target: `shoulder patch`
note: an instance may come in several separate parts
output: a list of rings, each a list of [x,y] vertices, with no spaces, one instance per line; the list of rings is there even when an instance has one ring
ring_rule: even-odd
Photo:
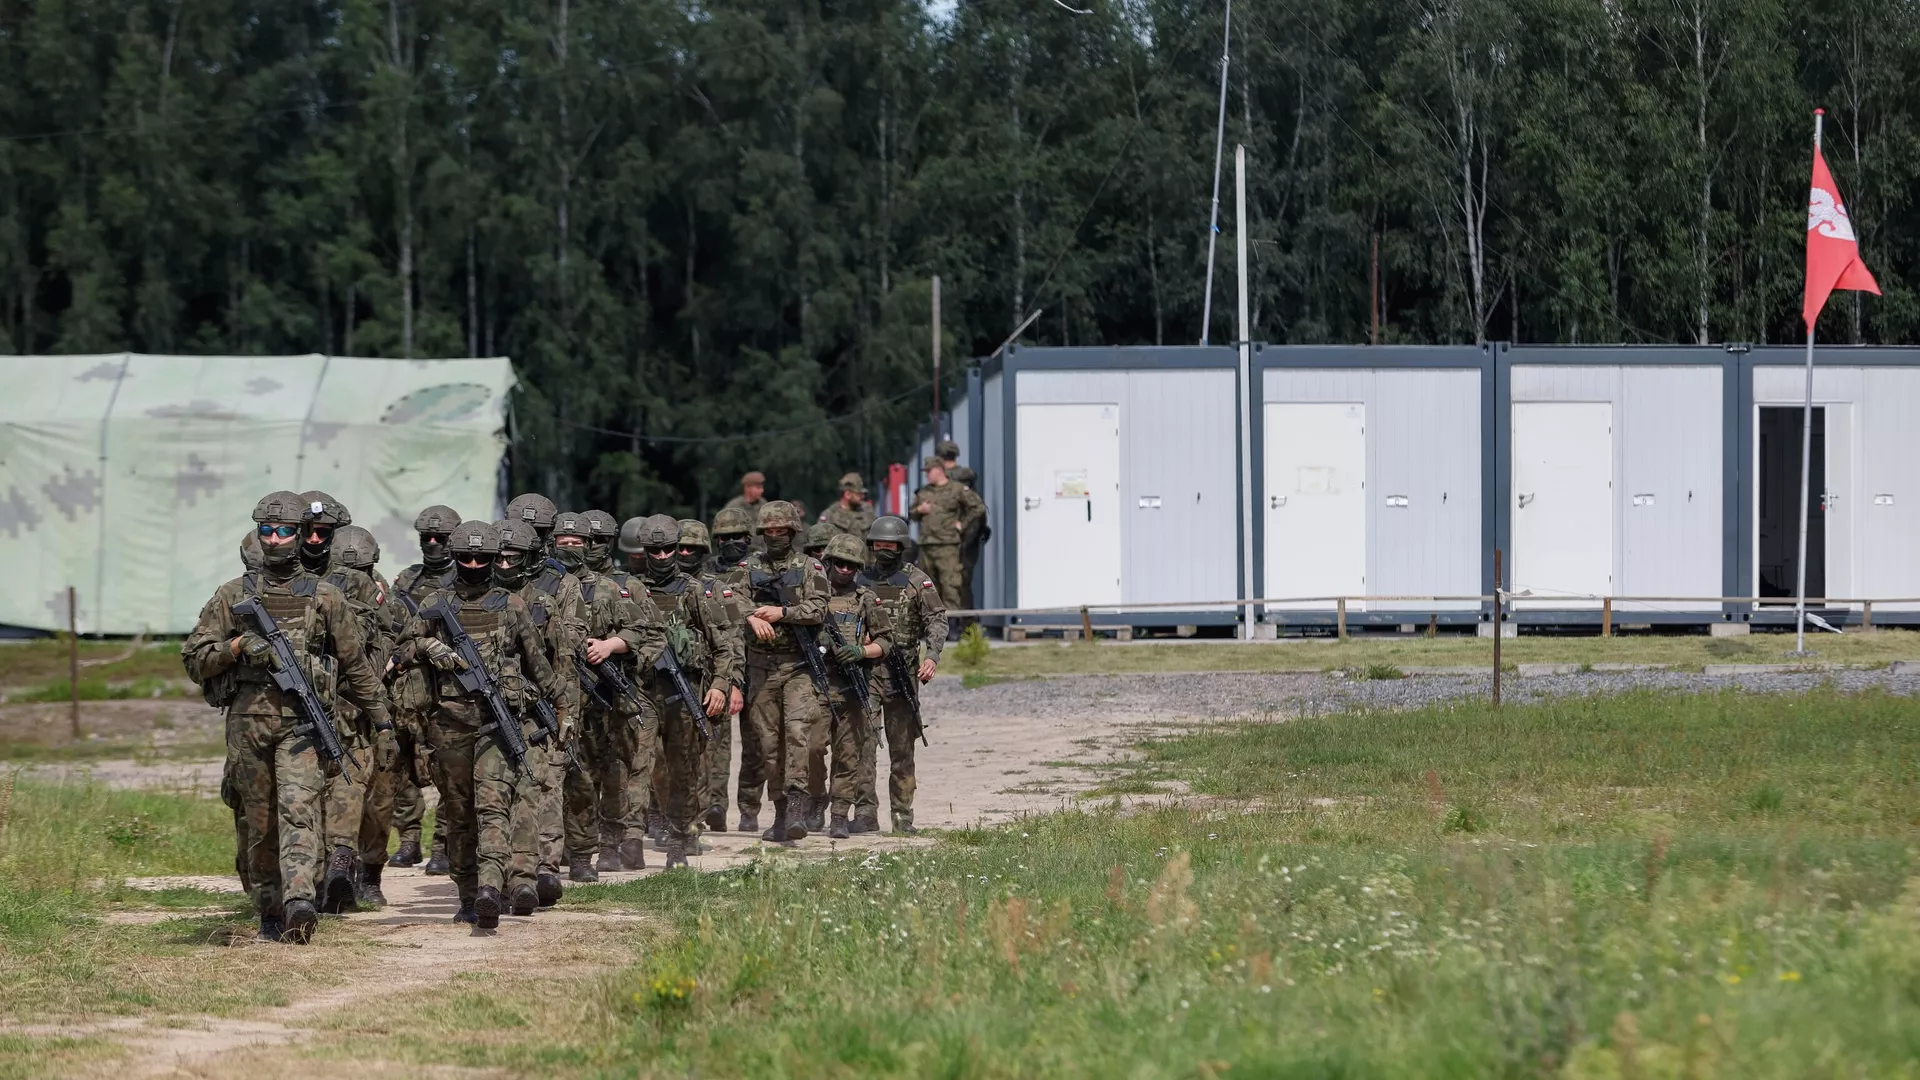
[[[926,589],[933,589],[935,586],[934,582],[930,579],[926,579],[921,582],[921,588]]]
[[[626,586],[622,585],[620,588],[620,596],[624,599],[631,599],[631,594],[629,590]]]

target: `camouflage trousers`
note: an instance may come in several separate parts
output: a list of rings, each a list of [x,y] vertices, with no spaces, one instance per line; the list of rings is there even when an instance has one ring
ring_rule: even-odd
[[[621,718],[589,705],[584,736],[579,740],[582,771],[568,771],[565,778],[565,847],[572,855],[592,855],[597,849],[615,848],[623,839],[644,837],[644,805],[636,816],[630,804],[632,775],[636,764],[643,763],[651,775],[653,731],[639,731],[640,718]]]
[[[702,754],[702,782],[700,796],[700,809],[702,813],[718,812],[724,815],[728,801],[727,792],[732,750],[734,715],[723,715],[709,720],[714,735]]]
[[[918,741],[914,733],[911,707],[902,695],[882,693],[882,712],[889,766],[889,805],[891,814],[912,814],[916,787],[915,754]],[[875,784],[876,762],[869,760],[865,773],[870,789]]]
[[[669,840],[680,840],[688,852],[692,852],[694,822],[705,810],[707,755],[711,750],[707,739],[702,735],[692,714],[676,696],[668,701],[664,695],[655,699],[664,702],[659,711],[657,750],[653,768],[654,806],[665,819]],[[717,736],[726,719],[709,717],[709,724]]]
[[[802,660],[779,657],[755,657],[772,665],[751,669],[747,713],[760,746],[761,769],[777,815],[786,814],[790,793],[812,791],[824,794],[825,780],[823,767],[817,779],[809,777],[813,749],[818,747],[823,766],[826,737],[826,713]]]
[[[358,738],[348,744],[356,775],[344,769],[327,780],[324,797],[324,852],[343,846],[355,850],[363,863],[384,862],[387,856],[388,824],[393,812],[396,759],[397,748],[391,733],[376,733],[371,746]]]
[[[740,766],[735,792],[735,803],[742,816],[757,817],[767,795],[767,749],[744,701],[742,709],[715,726],[716,738],[708,753],[710,779],[717,775],[717,780],[712,780],[712,801],[723,809],[725,804],[727,775],[731,765],[732,749],[729,736],[720,733],[737,725],[740,748]]]
[[[447,842],[451,874],[463,902],[472,900],[480,887],[489,886],[504,891],[512,884],[531,880],[530,866],[524,864],[524,853],[533,852],[537,841],[537,818],[533,811],[537,781],[514,770],[493,732],[482,735],[478,730],[487,723],[485,710],[467,701],[443,701],[429,721],[427,734],[435,755],[441,798],[437,813]],[[538,747],[531,754],[544,754]]]
[[[393,787],[391,826],[402,843],[410,840],[430,847],[431,836],[423,840],[421,836],[426,806],[422,783],[430,784],[428,758],[424,739],[419,738],[407,726],[399,726],[396,730],[399,760],[396,768]]]
[[[831,722],[831,808],[834,813],[851,816],[862,804],[862,798],[870,805],[875,797],[872,770],[879,733],[878,718],[867,714],[850,686],[837,679],[831,685],[838,717]]]
[[[285,901],[297,899],[313,901],[322,864],[323,792],[326,774],[310,734],[295,735],[296,718],[229,712],[226,722],[226,745],[232,791],[238,805],[237,837],[243,848],[243,882],[251,886],[256,911],[276,914]]]
[[[530,881],[533,875],[541,873],[557,874],[566,860],[564,799],[569,778],[565,752],[556,746],[529,746],[529,766],[533,773],[532,796],[524,810],[534,818],[530,833],[533,838],[533,848],[516,851],[510,878],[515,882]]]
[[[956,544],[923,545],[918,564],[932,579],[943,603],[949,610],[960,610],[963,606],[962,590],[965,573],[960,546]]]

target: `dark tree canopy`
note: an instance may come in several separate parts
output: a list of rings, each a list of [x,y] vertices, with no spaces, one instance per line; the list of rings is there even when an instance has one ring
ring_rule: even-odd
[[[1223,12],[1174,0],[1097,0],[1085,16],[1045,0],[706,2],[695,0],[0,0],[0,350],[58,353],[113,351],[513,356],[525,384],[515,403],[514,479],[568,505],[711,513],[747,466],[818,508],[846,467],[873,473],[896,453],[927,408],[929,274],[942,276],[949,379],[1037,308],[1045,312],[1024,340],[1047,344],[1185,343],[1199,339]],[[1828,154],[1885,297],[1835,296],[1821,331],[1828,341],[1904,342],[1915,338],[1920,12],[1902,0],[1246,0],[1235,8],[1226,142],[1247,144],[1255,338],[1284,343],[1367,341],[1371,250],[1379,238],[1383,341],[1694,342],[1796,340],[1812,107],[1828,109]],[[1225,179],[1211,339],[1232,340],[1232,176]]]

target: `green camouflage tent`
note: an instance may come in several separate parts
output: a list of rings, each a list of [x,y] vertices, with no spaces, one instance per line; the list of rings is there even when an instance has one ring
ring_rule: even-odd
[[[191,628],[212,590],[241,571],[238,550],[256,500],[271,490],[326,490],[382,543],[382,568],[389,576],[419,557],[410,525],[419,508],[438,501],[473,516],[493,517],[503,450],[506,397],[515,381],[508,359],[394,360],[319,356],[204,357],[119,355],[0,357],[0,625],[64,630],[69,586],[76,588],[81,633],[181,633]]]

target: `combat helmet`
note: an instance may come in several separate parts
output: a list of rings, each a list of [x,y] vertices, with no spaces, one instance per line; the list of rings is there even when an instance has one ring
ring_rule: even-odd
[[[459,523],[461,518],[457,511],[442,504],[435,504],[427,507],[420,512],[413,523],[413,529],[416,533],[429,534],[449,534]]]
[[[252,513],[252,519],[257,523],[297,524],[302,522],[307,512],[307,504],[298,493],[283,490],[273,492],[259,500]]]
[[[643,552],[644,544],[640,538],[646,518],[637,516],[628,519],[621,525],[617,543],[619,550],[628,555],[636,555]]]
[[[605,572],[610,569],[610,554],[611,548],[619,533],[619,522],[610,514],[600,509],[589,509],[582,514],[591,529],[586,546],[588,566],[598,572]]]
[[[863,495],[867,493],[863,478],[858,472],[848,472],[840,478],[838,487],[841,492],[852,491]]]
[[[574,512],[566,512],[558,515],[552,520],[552,532],[554,536],[574,536],[589,541],[593,534],[592,525],[586,513]]]
[[[840,531],[834,526],[825,522],[817,522],[808,528],[806,538],[801,548],[806,554],[818,556],[826,548],[829,542]]]
[[[890,541],[905,544],[909,541],[909,528],[906,520],[894,515],[883,515],[876,518],[867,530],[866,539],[869,543],[876,541]]]
[[[336,528],[352,525],[352,517],[346,507],[326,492],[317,490],[312,490],[300,494],[299,498],[306,504],[307,520],[319,524],[332,526]]]
[[[554,503],[546,497],[537,493],[525,493],[515,497],[506,507],[506,517],[530,523],[542,536],[554,528],[557,511]]]
[[[637,543],[636,551],[651,548],[678,546],[681,536],[679,523],[669,515],[657,514],[630,522],[629,526],[634,526],[632,537]],[[628,534],[623,528],[622,539],[622,551],[628,551]]]
[[[349,525],[337,529],[334,540],[334,548],[341,562],[351,568],[364,571],[371,570],[379,560],[380,550],[377,540],[370,532],[361,526]]]
[[[541,545],[540,539],[533,526],[524,521],[507,518],[495,524],[500,536],[500,546],[503,551],[531,552],[538,549]]]
[[[679,528],[679,544],[683,547],[694,547],[711,551],[711,539],[706,525],[696,519],[679,519],[676,523]]]
[[[794,504],[785,500],[772,500],[763,504],[758,513],[758,529],[763,532],[771,528],[785,528],[797,531],[801,525],[800,516]]]
[[[483,520],[468,520],[457,525],[450,539],[449,548],[455,559],[470,559],[476,555],[483,556],[489,560],[498,555],[502,546],[501,532],[492,524]]]
[[[867,552],[860,540],[850,534],[837,533],[825,544],[824,557],[827,560],[846,563],[858,568],[867,562]]]
[[[710,534],[714,538],[726,536],[752,533],[755,527],[754,518],[748,511],[740,507],[725,507],[716,513]]]

